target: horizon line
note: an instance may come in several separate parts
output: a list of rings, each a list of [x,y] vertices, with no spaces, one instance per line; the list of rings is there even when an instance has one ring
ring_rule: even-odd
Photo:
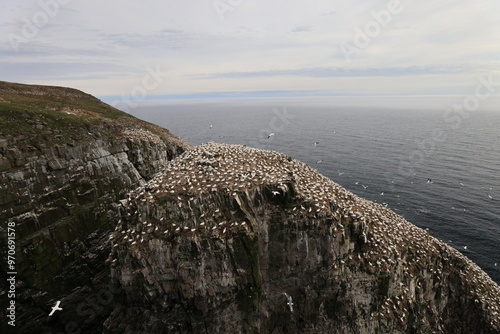
[[[173,94],[160,94],[141,96],[135,99],[128,95],[95,95],[101,100],[108,103],[115,103],[131,101],[137,102],[175,100],[194,100],[217,99],[248,98],[280,98],[317,97],[420,97],[433,96],[437,97],[441,96],[445,97],[462,96],[467,94],[419,93],[385,94],[348,93],[339,93],[327,91],[313,90],[289,90],[285,91],[232,91],[210,92],[177,93]]]

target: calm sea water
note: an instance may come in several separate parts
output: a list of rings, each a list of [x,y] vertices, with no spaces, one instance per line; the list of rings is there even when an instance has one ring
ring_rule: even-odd
[[[193,102],[171,102],[146,106],[126,111],[140,118],[162,126],[195,145],[211,141],[245,145],[280,151],[309,164],[326,176],[359,196],[379,203],[383,203],[417,226],[428,229],[438,238],[459,250],[486,271],[496,282],[500,282],[500,109],[475,110],[466,118],[457,114],[446,113],[447,106],[461,100],[438,99],[431,103],[421,103],[423,98],[403,101],[393,100],[381,104],[366,98],[360,103],[353,103],[353,99],[310,98],[279,100],[237,100]]]

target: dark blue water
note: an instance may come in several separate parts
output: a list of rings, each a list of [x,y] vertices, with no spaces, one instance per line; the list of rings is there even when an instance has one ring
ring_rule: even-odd
[[[170,102],[162,105],[137,108],[128,112],[138,117],[164,127],[195,145],[210,141],[247,145],[280,151],[309,164],[334,181],[360,196],[379,203],[384,203],[418,227],[428,228],[437,238],[456,248],[476,263],[498,283],[500,278],[500,111],[475,111],[459,122],[445,117],[445,110],[441,107],[421,109],[409,108],[378,108],[367,106],[340,106],[333,100],[312,100],[282,101],[275,100],[190,103]]]

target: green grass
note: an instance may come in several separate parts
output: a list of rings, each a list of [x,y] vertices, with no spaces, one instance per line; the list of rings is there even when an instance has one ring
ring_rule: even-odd
[[[140,120],[101,101],[93,96],[75,89],[69,88],[48,86],[28,85],[0,81],[0,135],[26,136],[32,139],[40,138],[44,141],[56,142],[65,140],[71,137],[76,133],[75,129],[87,128],[95,124],[112,123],[125,125],[130,124],[135,124],[145,128],[163,137],[171,135],[168,131],[146,122]]]
[[[102,121],[103,119],[116,120],[122,119],[133,121],[133,117],[106,104],[92,96],[73,89],[58,87],[24,85],[4,82],[0,82],[0,134],[27,135],[40,132],[38,127],[56,129],[64,132],[72,128],[85,126]]]

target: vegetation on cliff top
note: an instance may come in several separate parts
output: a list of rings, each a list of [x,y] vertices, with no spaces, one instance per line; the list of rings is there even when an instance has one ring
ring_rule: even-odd
[[[17,136],[38,135],[45,129],[56,130],[61,137],[65,137],[77,128],[83,128],[98,124],[106,123],[139,125],[163,137],[173,137],[169,131],[138,119],[107,104],[90,95],[75,89],[61,87],[19,84],[0,81],[0,134]]]

